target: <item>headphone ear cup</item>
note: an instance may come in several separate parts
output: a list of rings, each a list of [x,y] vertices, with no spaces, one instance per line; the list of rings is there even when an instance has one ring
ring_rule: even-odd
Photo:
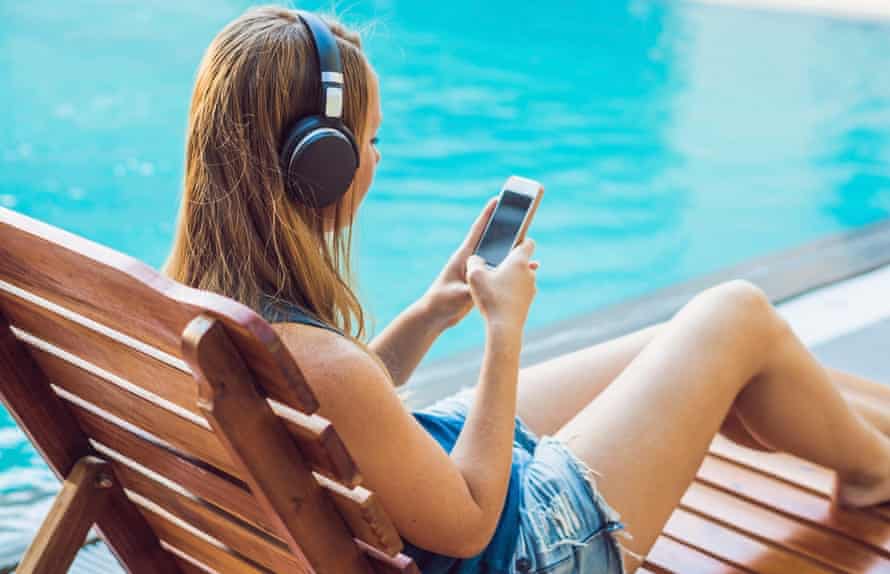
[[[360,155],[354,136],[342,122],[319,116],[310,116],[297,122],[287,135],[281,154],[281,162],[287,192],[293,200],[315,207],[325,207],[338,201],[348,190],[359,164]]]

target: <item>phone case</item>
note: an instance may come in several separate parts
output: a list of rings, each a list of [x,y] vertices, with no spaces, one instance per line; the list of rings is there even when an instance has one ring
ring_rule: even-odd
[[[527,213],[512,245],[511,250],[521,243],[526,236],[529,227],[544,193],[544,189],[540,182],[531,179],[513,175],[508,178],[502,187],[502,191],[508,189],[519,193],[534,194],[535,198]],[[488,229],[489,220],[486,226],[477,242],[473,252],[477,251],[480,243]],[[487,262],[487,266],[491,267]]]

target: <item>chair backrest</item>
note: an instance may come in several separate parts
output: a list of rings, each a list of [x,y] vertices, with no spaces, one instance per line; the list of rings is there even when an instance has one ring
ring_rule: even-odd
[[[114,552],[132,572],[196,572],[195,564],[220,572],[418,572],[413,562],[401,552],[403,542],[373,493],[362,487],[359,472],[331,423],[314,413],[319,405],[301,370],[266,321],[247,307],[226,297],[180,285],[133,258],[8,209],[0,208],[0,398],[59,477],[64,478],[80,458],[92,454],[111,462],[117,495],[97,526]]]

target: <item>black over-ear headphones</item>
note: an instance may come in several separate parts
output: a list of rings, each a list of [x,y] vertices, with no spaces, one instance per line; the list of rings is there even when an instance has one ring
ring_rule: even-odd
[[[321,93],[321,108],[319,113],[300,119],[285,131],[284,145],[281,150],[281,160],[287,193],[292,199],[313,207],[323,207],[333,204],[348,190],[359,164],[359,150],[353,135],[342,121],[344,96],[343,79],[339,51],[335,37],[326,24],[318,17],[308,12],[298,11],[299,18],[310,32],[319,64]]]

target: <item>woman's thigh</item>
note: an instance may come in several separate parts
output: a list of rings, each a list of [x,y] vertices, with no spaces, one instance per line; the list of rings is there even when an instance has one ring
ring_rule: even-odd
[[[517,414],[539,436],[553,434],[603,391],[653,338],[663,324],[658,324],[623,336],[578,350],[520,369],[517,393]]]
[[[517,414],[538,436],[553,435],[604,390],[656,335],[663,327],[664,323],[659,323],[617,338],[564,354],[520,370],[517,394]],[[744,426],[732,409],[723,422],[720,433],[738,444],[757,450],[772,450],[757,441]]]
[[[731,407],[737,393],[756,372],[758,363],[767,352],[769,330],[758,332],[757,323],[764,320],[746,316],[744,288],[734,287],[698,297],[680,311],[631,362],[611,384],[555,434],[598,475],[597,486],[607,502],[620,513],[627,530],[633,538],[624,545],[641,556],[647,553],[693,478],[709,445]],[[639,566],[635,560],[628,560],[628,572]],[[741,304],[731,305],[734,298]]]

